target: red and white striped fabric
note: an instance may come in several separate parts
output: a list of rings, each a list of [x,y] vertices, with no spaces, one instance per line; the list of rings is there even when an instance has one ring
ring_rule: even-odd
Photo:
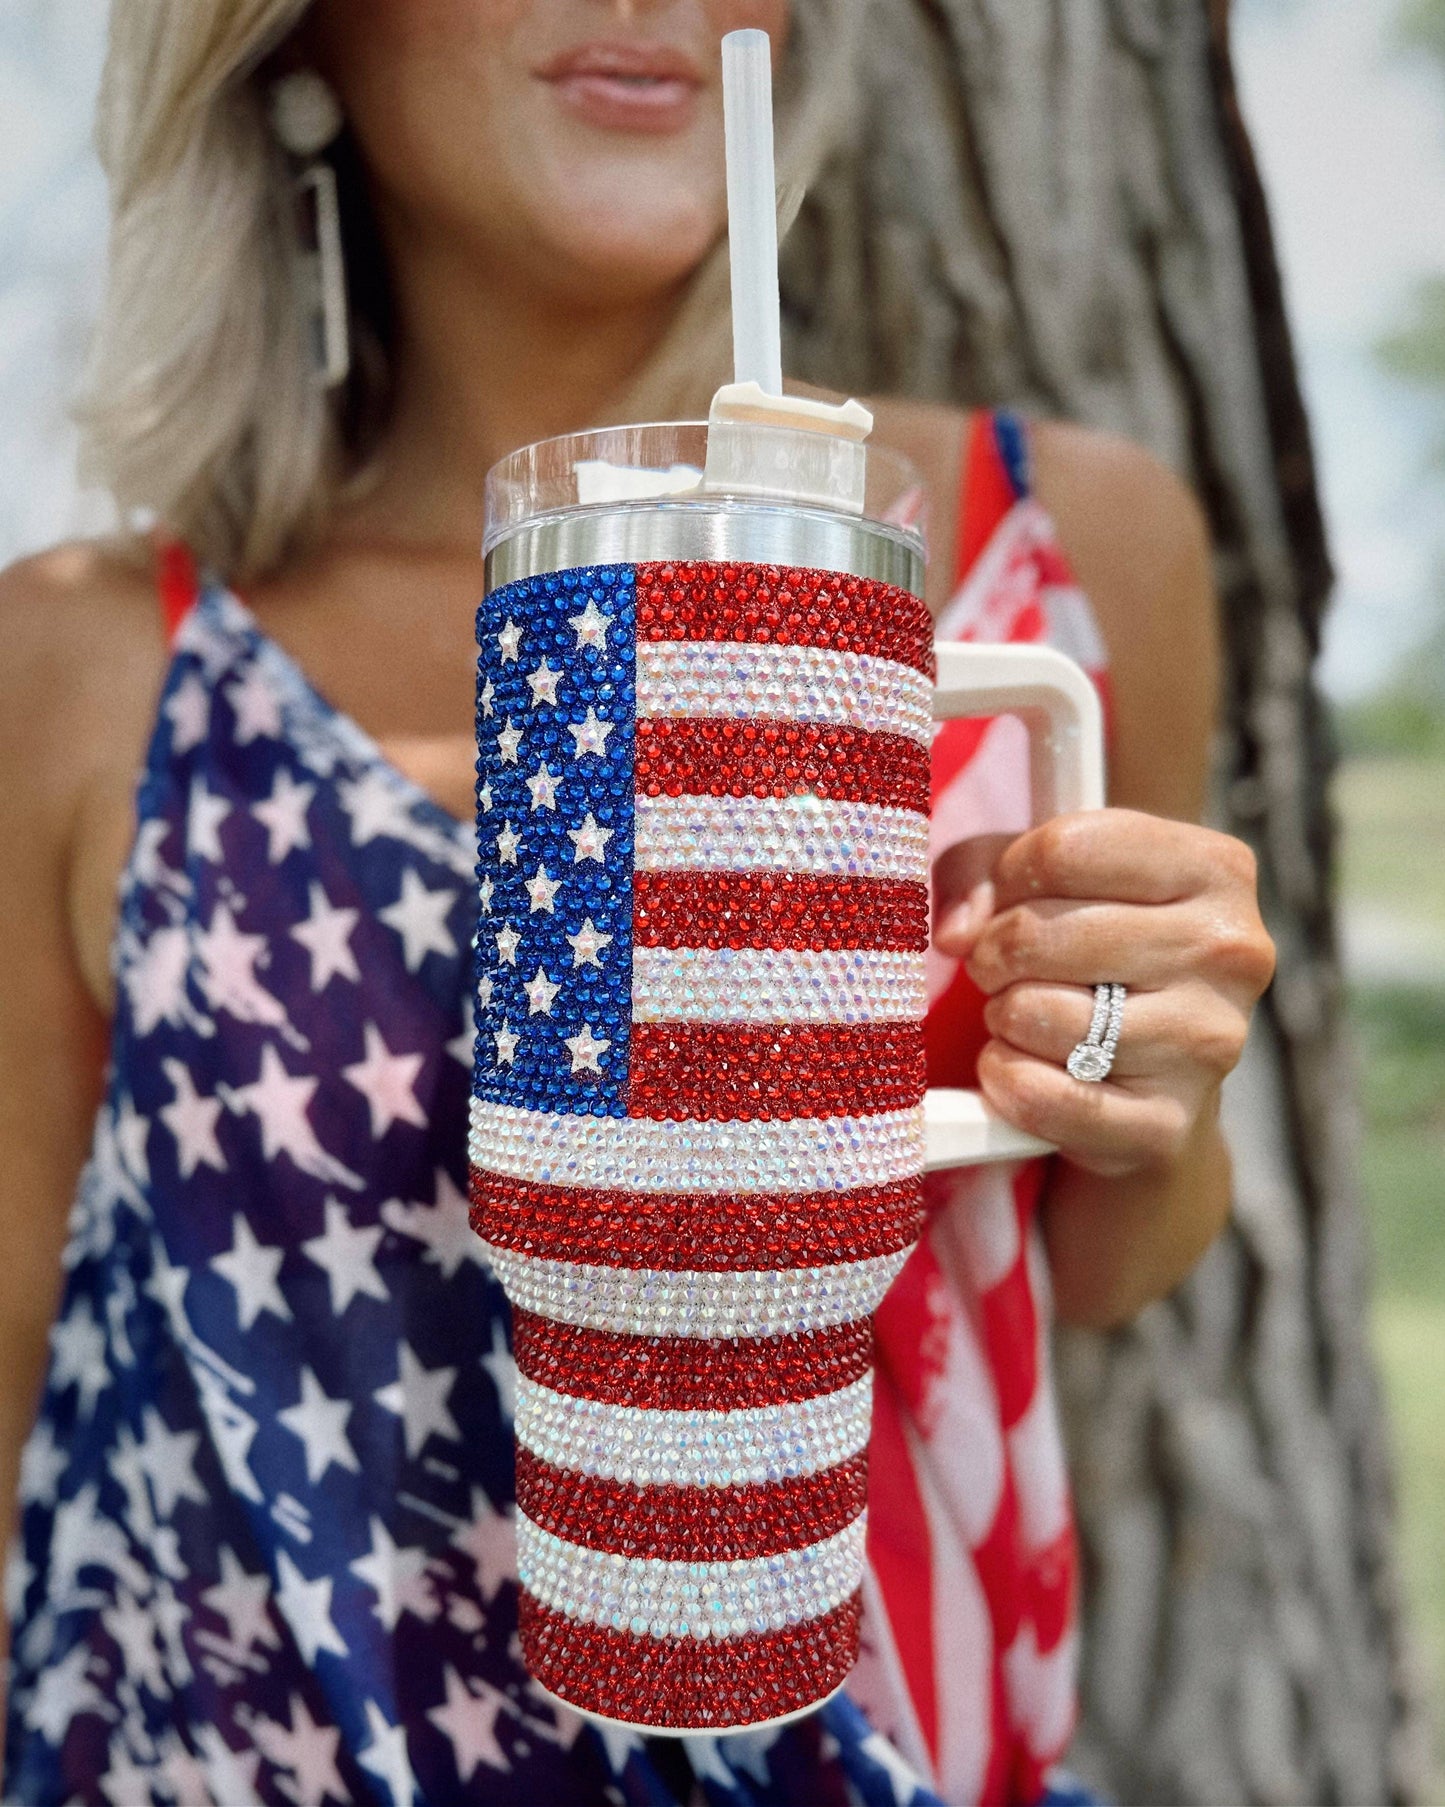
[[[1036,1162],[940,1176],[929,1184],[929,1229],[879,1311],[863,1659],[849,1688],[876,1724],[955,1807],[1033,1802],[1073,1731],[1076,1663],[1076,1554],[1066,1471],[1050,1380],[1048,1279],[1033,1218],[1047,1164]],[[1009,416],[980,415],[974,422],[966,465],[957,594],[939,624],[939,637],[992,642],[1049,642],[1084,665],[1107,694],[1104,650],[1088,604],[1062,557],[1048,517],[1028,493],[1026,442]],[[1018,722],[945,724],[933,745],[932,856],[973,835],[1028,827],[1028,754]],[[929,953],[928,1076],[932,1085],[971,1086],[984,1031],[981,997],[957,965]]]
[[[567,573],[498,591],[481,623],[483,802],[482,1014],[472,1143],[475,1223],[513,1303],[518,1371],[518,1537],[523,1649],[536,1678],[570,1703],[614,1719],[656,1727],[729,1728],[771,1720],[816,1702],[845,1680],[857,1659],[872,1393],[870,1319],[921,1230],[932,627],[921,602],[887,586],[820,573],[701,564]]]

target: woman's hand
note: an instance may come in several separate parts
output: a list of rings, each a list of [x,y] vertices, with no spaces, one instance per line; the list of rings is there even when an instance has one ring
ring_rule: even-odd
[[[1220,1083],[1242,1054],[1252,1010],[1274,973],[1274,948],[1257,909],[1254,856],[1242,842],[1211,830],[1128,810],[1111,809],[1056,818],[1006,844],[989,877],[962,895],[964,861],[942,867],[935,943],[941,953],[959,959],[988,998],[984,1019],[992,1037],[979,1058],[979,1084],[990,1105],[1011,1122],[1057,1146],[1068,1162],[1096,1176],[1168,1175],[1213,1120]],[[1095,984],[1119,981],[1128,988],[1114,1069],[1103,1083],[1082,1083],[1065,1072],[1066,1057],[1088,1032]]]
[[[1030,434],[1038,492],[1082,591],[1089,597],[1108,653],[1110,693],[1109,795],[1117,809],[1056,820],[1015,840],[971,841],[944,856],[935,870],[939,950],[965,960],[988,995],[989,1042],[980,1062],[980,1084],[995,1107],[1065,1150],[1049,1167],[1039,1207],[1059,1320],[1098,1327],[1120,1324],[1179,1284],[1227,1221],[1232,1195],[1231,1162],[1217,1123],[1220,1081],[1240,1055],[1250,1012],[1273,970],[1273,953],[1255,902],[1253,859],[1242,844],[1196,827],[1208,790],[1209,751],[1220,698],[1219,620],[1206,522],[1188,487],[1141,450],[1072,425],[1040,422]],[[1107,1081],[1092,1085],[1070,1079],[1062,1064],[1089,1027],[1093,985],[1110,979],[1128,987],[1116,1065]],[[973,886],[989,880],[971,916],[961,905]]]

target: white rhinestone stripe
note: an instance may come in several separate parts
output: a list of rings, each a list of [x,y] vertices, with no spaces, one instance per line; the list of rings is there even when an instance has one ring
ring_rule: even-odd
[[[718,1271],[630,1269],[533,1257],[484,1243],[490,1264],[515,1307],[567,1325],[639,1336],[686,1336],[712,1339],[772,1337],[855,1323],[873,1314],[907,1258],[908,1250],[815,1268],[756,1271]]]
[[[768,717],[841,724],[871,731],[901,734],[927,747],[932,743],[932,686],[928,678],[910,666],[874,656],[804,647],[705,642],[642,642],[636,651],[636,708],[638,716],[686,716]]]
[[[744,1122],[670,1121],[551,1114],[472,1098],[469,1155],[476,1168],[542,1184],[650,1192],[833,1191],[888,1184],[916,1176],[925,1164],[923,1107],[868,1116]]]
[[[725,1486],[759,1485],[814,1474],[847,1460],[867,1447],[871,1424],[872,1382],[871,1373],[837,1391],[798,1402],[733,1410],[649,1410],[603,1403],[562,1394],[519,1375],[517,1383],[516,1435],[521,1445],[555,1468],[636,1485]]]
[[[519,1513],[517,1517],[518,1577],[533,1598],[571,1618],[638,1635],[658,1637],[725,1638],[779,1631],[823,1616],[847,1600],[861,1584],[867,1514],[825,1540],[774,1557],[718,1562],[675,1562],[594,1551],[562,1541]]]
[[[815,950],[636,948],[633,957],[632,1003],[634,1021],[692,1023],[797,1023],[864,1024],[923,1020],[927,1003],[924,959],[918,954],[869,950]]]
[[[701,796],[637,796],[635,804],[635,866],[638,871],[782,871],[925,883],[928,875],[928,818],[912,811],[853,802],[826,801],[810,796],[762,799]]]

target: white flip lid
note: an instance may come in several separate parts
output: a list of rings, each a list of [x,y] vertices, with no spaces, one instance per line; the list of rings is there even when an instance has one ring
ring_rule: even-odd
[[[855,399],[837,405],[802,397],[766,394],[756,382],[727,384],[717,392],[711,404],[704,488],[738,494],[764,496],[861,515],[865,507],[867,472],[866,440],[874,424],[870,411]]]

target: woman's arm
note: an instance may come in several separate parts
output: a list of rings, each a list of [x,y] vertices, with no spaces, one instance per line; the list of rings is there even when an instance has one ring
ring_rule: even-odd
[[[0,1009],[0,1537],[7,1548],[15,1525],[20,1452],[33,1418],[61,1282],[61,1259],[69,1208],[101,1091],[105,1049],[105,1019],[84,979],[77,951],[77,840],[87,828],[95,773],[137,705],[126,694],[134,663],[123,652],[124,595],[100,579],[92,555],[62,552],[0,575]]]

